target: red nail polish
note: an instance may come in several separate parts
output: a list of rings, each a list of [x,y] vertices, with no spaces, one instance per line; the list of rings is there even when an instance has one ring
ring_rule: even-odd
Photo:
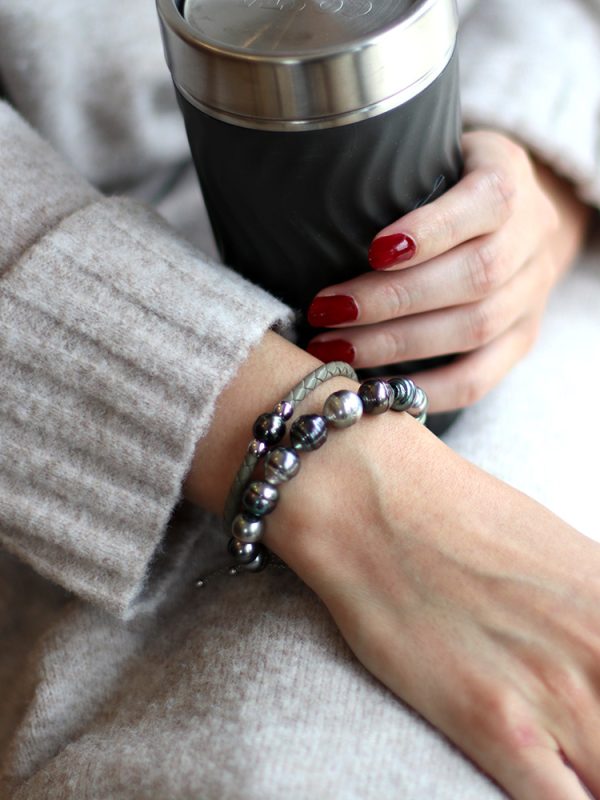
[[[308,310],[307,315],[309,324],[316,327],[326,327],[356,321],[359,315],[359,310],[356,302],[353,297],[342,295],[315,297]]]
[[[323,362],[338,361],[343,361],[349,364],[353,363],[356,357],[356,352],[354,346],[349,342],[342,340],[331,340],[322,342],[312,342],[308,344],[307,349],[309,353]]]
[[[392,235],[379,237],[373,240],[368,255],[369,263],[373,269],[380,270],[386,269],[398,263],[407,261],[411,259],[415,256],[417,248],[415,240],[411,237],[401,233]]]

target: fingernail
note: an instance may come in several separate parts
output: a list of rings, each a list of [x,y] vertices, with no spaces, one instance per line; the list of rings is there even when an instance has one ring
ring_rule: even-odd
[[[309,324],[316,327],[326,327],[356,321],[359,315],[359,309],[357,304],[353,297],[341,295],[319,297],[315,298],[308,309],[307,316]]]
[[[343,361],[352,365],[356,357],[356,352],[354,346],[349,342],[342,340],[333,340],[324,342],[312,342],[307,345],[307,352],[323,362],[338,361]]]
[[[384,270],[398,263],[407,261],[411,259],[415,256],[417,248],[415,240],[407,234],[400,233],[392,235],[379,237],[373,240],[368,255],[369,262],[372,268],[378,270]]]

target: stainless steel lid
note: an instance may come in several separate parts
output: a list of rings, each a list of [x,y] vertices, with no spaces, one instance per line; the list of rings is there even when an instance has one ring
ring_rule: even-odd
[[[436,79],[446,66],[454,50],[458,24],[456,0],[157,0],[167,59],[177,88],[191,103],[212,116],[246,127],[276,130],[320,128],[346,124],[376,115],[408,101]]]

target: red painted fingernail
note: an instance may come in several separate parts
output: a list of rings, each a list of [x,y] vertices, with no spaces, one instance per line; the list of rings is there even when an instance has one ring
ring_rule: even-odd
[[[352,364],[356,356],[356,350],[352,344],[343,340],[332,340],[321,342],[312,342],[308,344],[307,349],[309,353],[323,362],[338,361],[343,361],[347,363]]]
[[[334,295],[315,298],[308,309],[307,316],[309,324],[316,327],[326,327],[356,321],[359,315],[359,309],[357,304],[353,297],[342,295]]]
[[[368,255],[369,262],[372,268],[378,270],[383,270],[401,262],[405,262],[411,259],[415,256],[417,249],[417,245],[414,239],[406,234],[401,233],[392,235],[379,237],[373,240]]]

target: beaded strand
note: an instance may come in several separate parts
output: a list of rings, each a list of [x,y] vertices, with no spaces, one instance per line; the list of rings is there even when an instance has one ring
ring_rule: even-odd
[[[423,425],[427,419],[428,398],[424,391],[407,377],[385,379],[369,379],[360,384],[358,392],[344,390],[335,392],[326,399],[321,414],[308,414],[300,416],[292,425],[290,431],[290,447],[281,447],[280,443],[285,435],[285,422],[292,418],[293,408],[284,407],[284,402],[277,405],[275,415],[283,421],[273,420],[274,414],[263,414],[256,421],[253,428],[255,438],[249,447],[264,459],[264,479],[250,481],[242,492],[237,504],[238,512],[231,522],[228,550],[236,562],[230,573],[247,572],[254,573],[262,571],[270,562],[270,553],[261,542],[265,529],[265,518],[276,509],[280,496],[278,486],[291,480],[298,474],[300,467],[299,453],[317,450],[325,444],[330,429],[343,429],[351,426],[360,420],[363,414],[378,415],[388,411],[407,412]],[[264,444],[264,449],[257,444]]]

